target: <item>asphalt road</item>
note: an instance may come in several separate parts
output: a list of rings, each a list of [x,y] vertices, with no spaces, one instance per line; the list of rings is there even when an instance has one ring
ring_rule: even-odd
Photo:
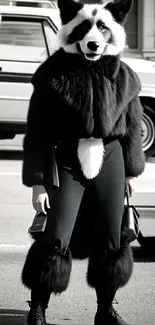
[[[28,308],[26,302],[30,297],[29,291],[21,285],[20,276],[26,253],[31,243],[27,230],[31,223],[34,213],[31,204],[31,190],[21,185],[21,155],[16,153],[13,160],[10,154],[0,155],[0,227],[1,231],[0,242],[0,325],[22,325],[26,324],[26,316]],[[118,312],[132,325],[155,325],[155,254],[154,243],[151,247],[154,251],[148,250],[144,252],[136,241],[132,244],[135,262],[133,275],[130,281],[125,288],[119,290],[116,298],[119,303],[115,307]],[[68,290],[60,296],[52,297],[49,306],[47,317],[48,324],[53,325],[93,325],[93,319],[96,308],[96,298],[93,290],[87,286],[85,279],[87,264],[87,260],[82,261],[74,261],[73,266],[71,280]],[[155,236],[155,217],[153,218],[141,218],[141,227],[146,235]]]

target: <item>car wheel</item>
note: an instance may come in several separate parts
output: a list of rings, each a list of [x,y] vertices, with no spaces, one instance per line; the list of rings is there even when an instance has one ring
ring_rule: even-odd
[[[142,134],[143,146],[143,150],[147,159],[151,157],[155,152],[155,113],[148,105],[144,104],[143,107],[144,109],[142,123]]]

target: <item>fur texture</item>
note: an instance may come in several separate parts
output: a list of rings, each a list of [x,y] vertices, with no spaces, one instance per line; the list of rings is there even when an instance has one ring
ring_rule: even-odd
[[[57,0],[58,6],[60,10],[60,13],[62,24],[66,24],[73,19],[74,19],[77,14],[77,12],[84,6],[84,2],[83,4],[82,1],[65,0]],[[69,11],[68,9],[69,7]]]
[[[126,119],[127,131],[124,137],[120,140],[123,150],[123,154],[125,162],[126,176],[129,177],[132,172],[134,166],[134,176],[138,176],[143,170],[144,172],[145,163],[145,159],[144,154],[141,149],[141,153],[139,156],[139,148],[142,148],[141,140],[141,126],[140,122],[142,117],[142,107],[140,103],[139,97],[135,97],[129,104],[128,106],[128,110],[126,115]],[[139,110],[137,110],[135,115],[135,107],[139,107]]]
[[[98,4],[88,5],[79,0],[58,0],[58,4],[62,21],[62,27],[58,34],[60,42],[60,50],[56,51],[46,62],[39,67],[32,80],[35,89],[31,99],[28,115],[26,136],[24,142],[23,183],[28,186],[39,184],[46,185],[47,171],[49,167],[50,146],[57,146],[60,141],[67,138],[76,139],[88,139],[95,138],[105,140],[123,137],[122,144],[127,176],[137,176],[143,172],[145,161],[142,151],[141,126],[142,111],[138,96],[140,89],[139,80],[132,70],[120,61],[119,54],[124,48],[126,37],[123,24],[132,6],[132,0],[102,1]],[[92,161],[92,151],[96,152],[97,148],[86,146],[84,151],[83,141],[81,140],[77,153],[84,175],[90,179],[96,176],[102,164],[103,151],[97,150],[100,158]],[[51,185],[58,185],[58,178],[53,171]],[[56,161],[50,161],[56,172]],[[49,146],[49,139],[52,140]]]
[[[78,149],[77,151],[78,155],[79,163],[80,161],[82,171],[84,175],[87,179],[92,179],[97,176],[102,166],[103,162],[104,151],[104,147],[102,139],[98,139],[90,138],[88,139],[83,139],[79,140]]]
[[[136,75],[125,63],[121,62],[118,56],[106,56],[102,59],[96,62],[90,63],[76,54],[67,54],[63,50],[59,50],[42,65],[39,68],[33,77],[32,82],[35,89],[31,99],[28,115],[27,128],[24,145],[23,183],[28,186],[41,183],[45,185],[47,176],[48,167],[51,163],[52,149],[53,145],[59,145],[59,141],[65,139],[77,139],[94,137],[95,138],[102,138],[104,143],[107,140],[120,139],[123,149],[126,172],[126,176],[137,176],[144,171],[145,161],[142,149],[141,127],[142,109],[138,96],[140,89],[139,79]],[[51,189],[53,186],[53,181],[51,177]]]
[[[106,2],[102,4],[84,4],[80,1],[76,2],[71,0],[65,2],[65,11],[64,8],[63,1],[59,0],[58,4],[62,18],[63,25],[58,34],[58,37],[60,45],[67,53],[77,53],[85,57],[85,59],[94,61],[98,60],[101,56],[108,55],[116,55],[123,51],[125,47],[126,43],[126,36],[124,28],[122,25],[122,23],[125,19],[130,9],[132,0],[126,0],[123,4],[123,1],[117,1],[113,3]],[[89,46],[90,42],[98,44],[96,48]],[[69,16],[72,16],[72,19],[69,19]],[[63,16],[66,15],[66,18]]]
[[[124,23],[126,20],[127,16],[132,8],[133,0],[115,0],[114,2],[110,1],[107,3],[106,8],[108,10],[109,10],[116,21],[121,24],[125,24]]]
[[[65,291],[68,285],[70,277],[72,263],[71,254],[69,250],[64,254],[57,250],[53,250],[49,247],[43,246],[40,242],[36,241],[32,245],[29,251],[23,268],[22,275],[22,280],[24,285],[30,289],[32,289],[37,283],[38,287],[40,285],[49,291],[56,294]]]
[[[116,292],[119,288],[124,286],[129,280],[131,276],[133,269],[133,260],[132,251],[129,245],[127,244],[126,244],[122,246],[118,250],[114,251],[115,250],[108,251],[103,255],[102,256],[97,254],[96,253],[91,256],[90,256],[87,274],[87,280],[88,284],[92,287],[95,287],[99,282],[101,286],[106,284],[102,283],[107,280],[112,291]]]

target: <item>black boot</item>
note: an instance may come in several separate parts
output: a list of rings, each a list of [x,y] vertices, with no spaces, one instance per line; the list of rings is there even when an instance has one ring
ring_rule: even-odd
[[[27,324],[30,325],[46,325],[45,311],[47,307],[47,304],[46,306],[39,302],[36,302],[34,303],[30,301],[28,301],[30,309],[30,310],[27,317]]]
[[[115,310],[112,305],[115,294],[115,292],[113,291],[107,290],[108,288],[109,287],[105,286],[104,291],[103,293],[101,287],[96,287],[97,303],[97,310],[94,321],[94,325],[130,325],[124,321]]]
[[[68,285],[70,277],[72,263],[71,254],[68,249],[65,254],[57,247],[52,248],[52,247],[45,245],[38,241],[35,241],[32,245],[28,253],[23,269],[22,274],[22,278],[23,284],[31,290],[31,302],[29,302],[30,309],[27,320],[28,325],[46,325],[45,315],[45,311],[47,307],[50,297],[51,293],[56,294],[65,291]]]
[[[47,309],[51,294],[51,291],[47,290],[47,288],[43,285],[36,283],[36,285],[31,291],[31,301],[28,301],[28,302],[30,309],[27,319],[27,321],[28,325],[44,325],[46,324],[45,311]]]
[[[105,306],[101,306],[99,303],[98,307],[97,312],[95,316],[94,325],[129,325],[129,323],[126,323],[118,314],[114,309],[112,305],[105,309]]]
[[[116,250],[107,251],[102,255],[97,253],[92,255],[89,260],[88,271],[87,276],[88,284],[95,288],[97,297],[97,311],[95,316],[94,325],[128,325],[117,313],[114,309],[112,304],[115,294],[119,287],[123,287],[128,281],[132,273],[133,265],[133,260],[131,248],[127,244]]]

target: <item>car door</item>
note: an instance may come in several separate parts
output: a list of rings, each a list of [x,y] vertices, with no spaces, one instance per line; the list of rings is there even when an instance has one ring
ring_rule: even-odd
[[[54,24],[44,17],[41,18],[37,17],[2,14],[0,28],[0,130],[9,131],[9,127],[14,130],[15,133],[22,133],[22,126],[26,123],[26,119],[29,101],[33,89],[30,81],[33,74],[38,67],[48,56],[52,51],[52,39],[54,40],[57,31]],[[50,44],[48,43],[50,38]]]

